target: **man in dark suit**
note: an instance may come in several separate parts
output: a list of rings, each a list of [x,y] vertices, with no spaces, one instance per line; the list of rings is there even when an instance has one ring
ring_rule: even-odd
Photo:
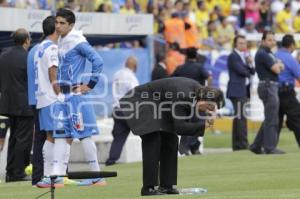
[[[24,29],[17,29],[13,36],[15,46],[10,48],[0,56],[0,90],[1,94],[0,105],[0,114],[9,117],[10,121],[11,130],[8,147],[8,153],[6,171],[6,182],[28,180],[30,180],[24,172],[25,167],[30,163],[30,154],[32,143],[33,126],[34,122],[32,108],[28,105],[27,82],[27,50],[30,45],[30,34]]]
[[[248,149],[247,128],[247,120],[244,114],[245,105],[248,101],[250,93],[250,77],[255,73],[255,69],[252,66],[252,61],[251,57],[246,54],[247,46],[247,42],[245,36],[238,35],[234,38],[233,51],[229,56],[227,62],[229,74],[229,80],[227,90],[227,96],[231,101],[233,105],[234,109],[234,116],[232,128],[232,150],[241,150]]]
[[[163,53],[158,53],[156,57],[157,61],[157,65],[154,68],[152,72],[151,78],[152,82],[154,80],[165,78],[168,77],[166,69],[166,55]]]
[[[177,68],[172,75],[172,76],[177,77],[184,77],[192,79],[198,82],[202,85],[204,86],[206,81],[208,86],[211,86],[212,80],[212,78],[209,72],[204,68],[203,64],[199,63],[197,60],[197,48],[193,47],[191,47],[186,49],[186,62],[182,65],[177,67]],[[182,154],[189,155],[190,153],[195,154],[200,154],[199,148],[201,143],[199,141],[197,136],[182,136],[180,140],[179,151]]]
[[[140,136],[142,140],[143,174],[143,186],[141,190],[141,195],[151,195],[174,194],[178,194],[178,190],[172,186],[177,185],[177,165],[178,135],[199,136],[203,136],[207,120],[211,125],[212,120],[205,117],[208,113],[211,114],[215,109],[216,103],[222,105],[224,100],[222,92],[216,89],[204,87],[197,82],[188,78],[180,77],[173,77],[158,80],[136,87],[124,96],[120,101],[120,106],[123,116],[121,118],[126,120],[133,134]],[[158,190],[153,187],[158,185],[161,187]]]

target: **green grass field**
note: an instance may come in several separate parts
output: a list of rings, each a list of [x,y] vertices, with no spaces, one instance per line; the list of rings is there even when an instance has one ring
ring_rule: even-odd
[[[205,155],[179,158],[179,165],[178,188],[201,187],[208,189],[208,192],[199,196],[180,196],[146,197],[149,198],[192,198],[215,199],[292,199],[300,199],[300,164],[299,151],[292,133],[283,133],[280,142],[279,147],[288,153],[284,155],[254,155],[248,151]],[[141,163],[134,163],[132,164],[122,164],[110,167],[107,167],[103,170],[114,170],[118,171],[118,178],[107,179],[109,185],[105,187],[84,187],[68,186],[64,188],[56,190],[56,199],[112,199],[116,198],[125,199],[130,199],[140,197],[141,179]],[[34,188],[28,183],[2,183],[0,186],[0,199],[33,199],[47,190],[43,189]],[[230,134],[225,134],[217,135],[207,134],[205,140],[205,147],[229,147],[231,142]],[[254,134],[249,134],[249,140],[252,141]],[[50,198],[49,194],[41,198]]]

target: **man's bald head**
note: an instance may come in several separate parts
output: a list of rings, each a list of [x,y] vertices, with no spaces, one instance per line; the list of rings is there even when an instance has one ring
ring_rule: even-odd
[[[16,30],[13,34],[13,38],[16,45],[23,45],[30,40],[30,36],[28,31],[27,30],[23,28],[20,28]]]
[[[137,69],[137,59],[133,56],[129,56],[126,61],[126,67],[134,71],[135,73]]]

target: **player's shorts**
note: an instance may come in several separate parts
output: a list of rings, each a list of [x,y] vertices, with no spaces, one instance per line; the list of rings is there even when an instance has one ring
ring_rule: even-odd
[[[7,130],[9,127],[9,118],[2,116],[0,116],[0,138],[5,138],[7,131]]]
[[[74,95],[67,100],[67,102],[58,104],[56,105],[54,110],[56,119],[54,120],[55,124],[54,125],[56,129],[53,134],[53,138],[77,138],[79,139],[99,134],[99,132],[96,121],[96,116],[94,110],[93,104],[89,103],[89,101],[80,95]]]
[[[40,128],[41,132],[47,132],[55,130],[54,125],[54,119],[55,117],[53,116],[55,107],[58,103],[55,102],[48,106],[44,107],[40,109],[39,110],[39,120]]]

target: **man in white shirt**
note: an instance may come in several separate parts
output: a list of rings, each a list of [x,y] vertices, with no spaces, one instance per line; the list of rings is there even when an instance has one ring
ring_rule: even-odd
[[[124,144],[130,132],[130,129],[127,124],[126,121],[121,119],[120,111],[118,110],[119,106],[119,100],[130,90],[139,85],[139,83],[136,77],[135,73],[137,69],[137,61],[135,57],[131,56],[126,59],[126,67],[123,68],[115,73],[113,77],[112,87],[113,95],[113,113],[114,125],[113,129],[112,134],[114,138],[110,150],[109,157],[106,162],[106,165],[113,165],[120,157],[121,152]]]
[[[44,177],[41,181],[37,183],[37,187],[43,188],[47,188],[51,186],[51,182],[49,176],[51,175],[52,169],[53,154],[54,140],[52,136],[54,130],[54,119],[52,115],[53,109],[57,101],[57,95],[60,91],[59,92],[59,88],[55,82],[57,78],[57,68],[59,60],[58,59],[58,48],[56,43],[58,39],[58,36],[55,30],[55,17],[49,15],[43,22],[43,31],[45,39],[39,44],[35,53],[34,58],[35,84],[37,85],[35,95],[37,102],[36,106],[39,111],[39,120],[41,133],[47,133],[47,139],[44,144],[43,148],[44,168]],[[62,179],[57,179],[55,185],[56,187],[63,186],[63,182]]]

